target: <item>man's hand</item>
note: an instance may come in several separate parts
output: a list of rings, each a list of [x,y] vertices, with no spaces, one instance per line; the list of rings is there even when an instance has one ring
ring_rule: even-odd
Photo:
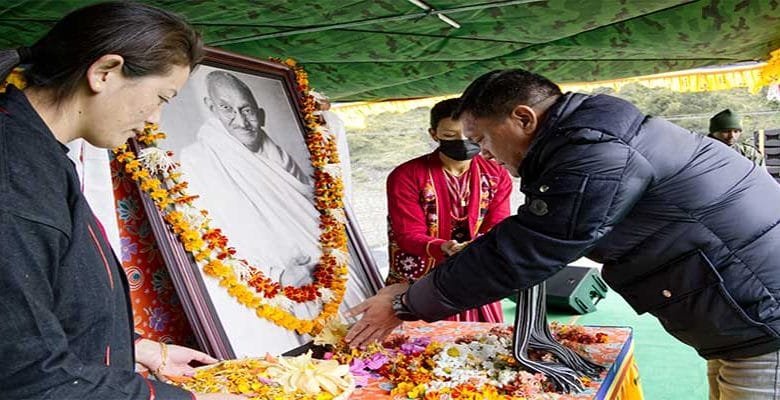
[[[376,295],[366,300],[349,311],[348,316],[353,317],[363,313],[363,317],[351,328],[346,337],[346,341],[353,347],[363,347],[375,341],[381,341],[403,322],[397,318],[392,308],[392,300],[398,294],[404,293],[410,286],[404,283],[400,283],[388,286],[379,291]]]

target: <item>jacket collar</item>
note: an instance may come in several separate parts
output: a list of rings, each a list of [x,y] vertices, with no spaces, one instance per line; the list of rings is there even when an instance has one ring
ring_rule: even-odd
[[[6,92],[0,98],[0,110],[12,119],[18,124],[27,128],[35,132],[44,143],[60,149],[65,153],[69,151],[68,147],[58,141],[54,135],[37,112],[33,107],[24,93],[13,85],[9,84],[6,88]]]
[[[600,132],[600,137],[592,140],[600,141],[619,140],[629,143],[639,131],[647,116],[629,102],[612,96],[604,95],[597,95],[593,96],[577,93],[567,93],[559,98],[557,102],[549,109],[545,120],[541,125],[536,137],[532,141],[525,158],[521,164],[520,173],[524,177],[544,158],[569,140],[568,132],[581,130],[585,129]]]
[[[567,119],[589,96],[584,94],[567,92],[558,98],[558,99],[548,110],[544,120],[540,126],[536,136],[531,143],[528,151],[519,168],[520,176],[523,176],[523,172],[528,165],[532,164],[547,138],[553,135],[558,129],[559,124]]]

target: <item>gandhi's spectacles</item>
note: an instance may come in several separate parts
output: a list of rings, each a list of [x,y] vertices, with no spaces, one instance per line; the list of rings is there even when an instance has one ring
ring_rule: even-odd
[[[237,110],[231,105],[219,102],[216,108],[217,112],[224,118],[229,120],[233,120],[239,112],[243,119],[254,122],[258,121],[257,110],[250,106],[244,106]]]

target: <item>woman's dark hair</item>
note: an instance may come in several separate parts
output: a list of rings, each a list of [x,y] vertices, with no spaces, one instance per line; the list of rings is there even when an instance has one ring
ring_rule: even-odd
[[[458,118],[466,111],[476,117],[495,117],[508,115],[519,104],[531,106],[540,102],[552,96],[563,94],[557,84],[542,76],[522,69],[512,69],[508,70],[494,70],[479,77],[469,85],[461,96],[461,104],[453,114],[454,118]]]
[[[435,130],[437,128],[440,121],[445,118],[452,118],[454,113],[457,109],[460,103],[460,98],[453,98],[441,101],[435,104],[432,108],[430,114],[430,127]]]
[[[30,47],[0,52],[0,79],[4,79],[17,64],[29,64],[24,73],[28,86],[51,89],[54,103],[59,103],[73,94],[91,65],[98,59],[107,54],[115,54],[124,57],[123,73],[129,77],[139,77],[149,75],[165,75],[174,65],[194,67],[203,56],[202,38],[186,21],[174,14],[148,5],[132,2],[105,2],[78,9],[65,16],[43,37]]]

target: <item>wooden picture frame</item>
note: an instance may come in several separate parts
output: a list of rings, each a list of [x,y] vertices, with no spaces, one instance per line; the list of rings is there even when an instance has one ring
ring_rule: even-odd
[[[310,232],[314,206],[312,201],[310,210],[302,199],[307,197],[306,184],[313,193],[312,180],[306,181],[312,170],[304,137],[306,133],[300,101],[301,96],[294,72],[285,64],[255,59],[208,47],[205,59],[193,72],[184,88],[163,110],[160,129],[168,135],[157,147],[172,151],[181,164],[184,180],[190,183],[190,194],[201,196],[195,203],[208,211],[214,227],[221,228],[241,257],[268,265],[270,278],[289,282],[306,281],[305,268],[318,259],[311,251],[311,236],[317,237],[320,232]],[[289,336],[291,332],[255,315],[253,310],[240,304],[228,295],[215,278],[205,275],[167,224],[149,196],[140,191],[156,239],[197,340],[204,351],[224,359],[285,353],[308,342],[310,337],[302,335]],[[340,314],[382,288],[382,280],[351,210],[345,198],[349,255],[349,281]],[[294,315],[316,312],[292,307]],[[264,138],[258,146],[251,133]],[[134,141],[130,147],[138,153],[140,145]]]

